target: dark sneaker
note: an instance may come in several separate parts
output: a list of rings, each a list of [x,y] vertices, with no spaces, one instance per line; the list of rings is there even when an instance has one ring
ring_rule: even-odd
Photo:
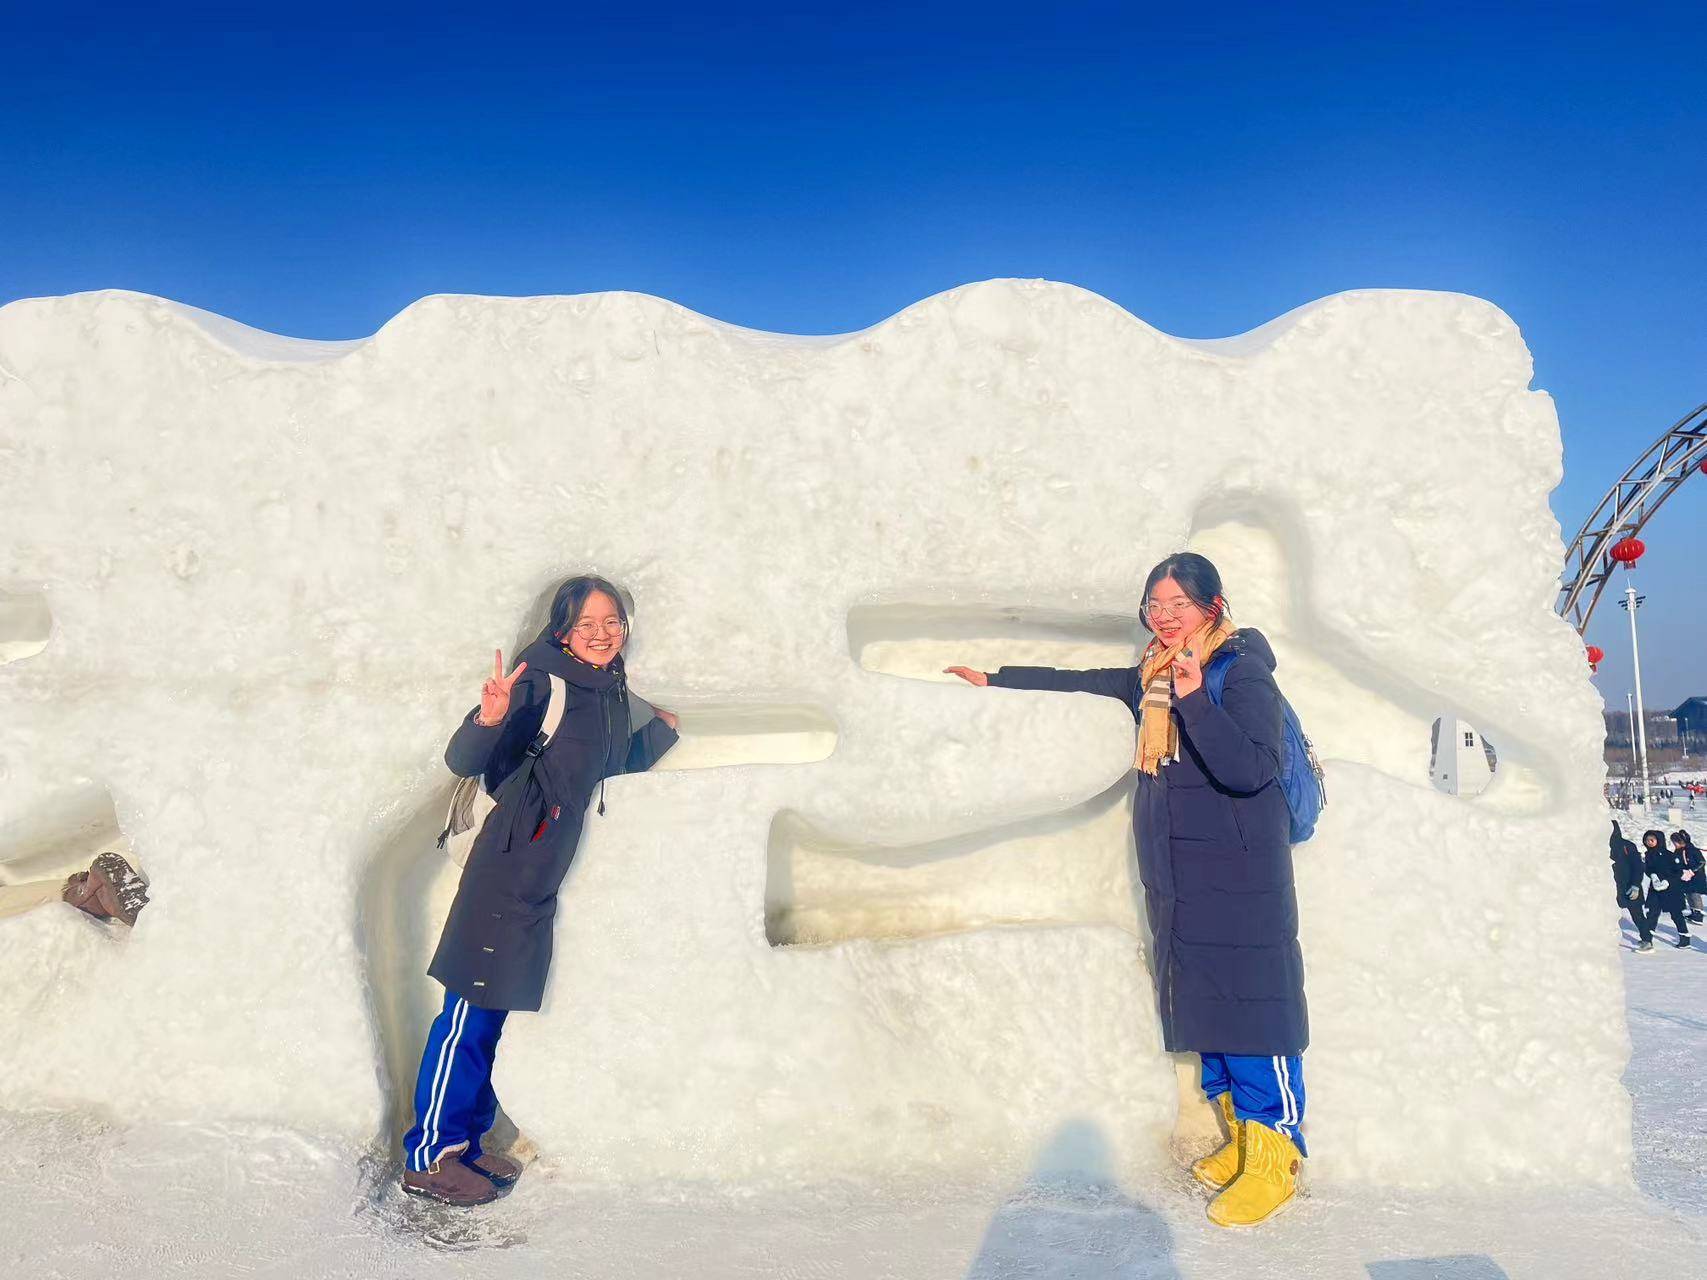
[[[507,1187],[514,1184],[520,1177],[522,1170],[521,1165],[505,1157],[482,1151],[473,1158],[463,1161],[498,1187]]]
[[[1649,953],[1655,949],[1651,940],[1642,940],[1634,950],[1639,953]]]
[[[461,1207],[470,1207],[490,1202],[499,1196],[498,1187],[484,1175],[458,1158],[445,1158],[423,1173],[405,1169],[402,1175],[402,1188],[406,1193]]]
[[[1674,947],[1681,948],[1686,948],[1690,947],[1690,935],[1684,933],[1673,943]]]

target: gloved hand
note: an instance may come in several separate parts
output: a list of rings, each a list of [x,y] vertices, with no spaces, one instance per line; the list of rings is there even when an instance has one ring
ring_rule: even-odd
[[[1693,870],[1684,870],[1680,878],[1684,881],[1688,881],[1692,879],[1694,875]]]
[[[1669,880],[1664,880],[1656,879],[1654,882],[1655,889],[1663,892],[1669,888]]]
[[[1626,896],[1628,900],[1633,901],[1639,900],[1640,896],[1640,890],[1638,886],[1633,886],[1628,889]]]

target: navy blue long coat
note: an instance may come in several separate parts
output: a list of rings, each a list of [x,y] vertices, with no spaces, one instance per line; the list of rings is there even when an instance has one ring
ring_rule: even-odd
[[[1265,1056],[1299,1056],[1309,1041],[1291,847],[1289,811],[1278,781],[1283,745],[1283,719],[1272,648],[1258,631],[1243,628],[1228,641],[1235,653],[1218,707],[1203,688],[1175,702],[1173,715],[1180,730],[1180,756],[1153,776],[1139,770],[1133,815],[1137,855],[1151,939],[1165,1049]],[[998,687],[1089,692],[1117,698],[1138,715],[1140,670],[1136,667],[1078,671],[1005,666],[988,677]]]
[[[649,769],[678,739],[660,718],[632,731],[622,657],[601,669],[573,658],[545,633],[518,656],[528,667],[513,688],[506,719],[491,728],[476,723],[477,706],[457,729],[446,750],[446,764],[460,777],[481,776],[497,804],[476,836],[428,973],[451,991],[481,1008],[531,1011],[540,1008],[551,958],[558,890],[573,860],[592,793],[603,777]],[[530,762],[527,750],[538,735],[548,705],[550,674],[564,677],[569,698],[563,719],[542,755]]]

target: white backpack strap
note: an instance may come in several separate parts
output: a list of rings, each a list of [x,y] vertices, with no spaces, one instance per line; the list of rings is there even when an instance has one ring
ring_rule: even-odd
[[[541,755],[560,725],[566,710],[567,698],[566,682],[558,675],[548,674],[550,685],[548,705],[539,732],[527,749],[527,755],[534,757]]]
[[[540,734],[540,743],[542,747],[550,741],[560,725],[566,710],[567,698],[566,683],[562,677],[552,674],[547,676],[550,682],[550,692],[548,706],[542,724]]]

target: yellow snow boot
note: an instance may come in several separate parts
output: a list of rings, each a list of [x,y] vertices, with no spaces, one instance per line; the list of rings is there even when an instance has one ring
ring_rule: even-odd
[[[1210,1204],[1207,1211],[1210,1221],[1222,1226],[1249,1226],[1262,1222],[1286,1204],[1294,1195],[1302,1157],[1294,1141],[1256,1120],[1242,1124],[1240,1173]]]
[[[1243,1124],[1236,1116],[1230,1091],[1219,1095],[1216,1101],[1225,1120],[1229,1137],[1227,1142],[1209,1155],[1197,1160],[1191,1167],[1191,1173],[1198,1182],[1212,1190],[1219,1191],[1233,1181],[1239,1171],[1240,1149],[1240,1132]]]

